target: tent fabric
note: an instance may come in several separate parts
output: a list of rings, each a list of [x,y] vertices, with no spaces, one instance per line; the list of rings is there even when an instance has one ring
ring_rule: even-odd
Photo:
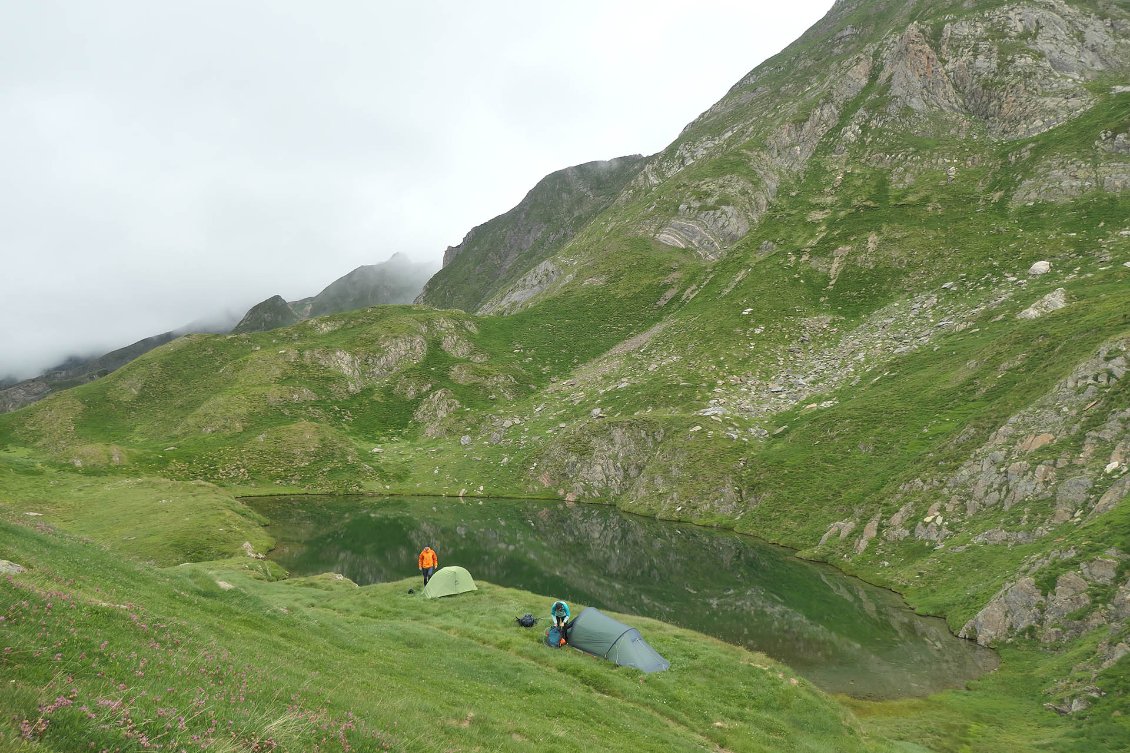
[[[619,622],[592,607],[585,609],[569,623],[567,631],[568,643],[578,649],[607,659],[619,665],[634,667],[646,673],[667,670],[671,664],[654,650],[642,637],[638,630]]]
[[[453,595],[478,589],[470,574],[465,568],[457,566],[447,566],[434,573],[426,586],[422,589],[421,594],[427,598],[435,598]]]

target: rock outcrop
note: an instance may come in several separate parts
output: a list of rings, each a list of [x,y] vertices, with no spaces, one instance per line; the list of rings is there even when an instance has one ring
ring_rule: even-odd
[[[1050,589],[1040,589],[1032,575],[1025,575],[1001,589],[979,613],[961,628],[959,635],[987,646],[1002,643],[1021,635],[1029,634],[1046,644],[1059,644],[1098,627],[1106,628],[1111,636],[1125,635],[1130,625],[1130,578],[1119,584],[1108,602],[1096,603],[1090,595],[1094,586],[1111,586],[1128,555],[1124,553],[1112,549],[1111,555],[1080,564],[1077,568],[1060,574]],[[1036,571],[1051,564],[1046,558],[1031,564],[1028,569]],[[1074,552],[1059,553],[1059,558],[1074,559]]]
[[[1046,314],[1066,307],[1068,304],[1067,294],[1065,288],[1059,288],[1054,291],[1046,295],[1023,311],[1017,314],[1017,318],[1030,320],[1038,318]]]

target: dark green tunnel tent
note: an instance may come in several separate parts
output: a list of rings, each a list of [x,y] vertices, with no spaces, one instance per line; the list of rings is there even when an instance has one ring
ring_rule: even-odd
[[[638,630],[619,622],[596,609],[588,607],[572,620],[568,632],[568,644],[576,648],[609,660],[619,665],[634,667],[646,673],[667,670],[671,664],[655,651],[642,637]]]
[[[425,598],[434,598],[453,595],[478,589],[470,574],[465,568],[457,566],[448,566],[436,571],[421,592]]]

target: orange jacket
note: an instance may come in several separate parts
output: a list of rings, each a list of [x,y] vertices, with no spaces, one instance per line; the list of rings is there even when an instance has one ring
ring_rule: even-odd
[[[418,559],[420,569],[422,570],[430,567],[434,567],[438,566],[438,558],[435,552],[429,547],[425,547],[421,552]]]

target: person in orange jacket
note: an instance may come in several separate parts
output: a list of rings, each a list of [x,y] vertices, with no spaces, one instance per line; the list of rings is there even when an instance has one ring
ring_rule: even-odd
[[[438,565],[438,556],[430,545],[426,545],[419,555],[418,560],[419,568],[424,580],[425,587],[434,573]]]

